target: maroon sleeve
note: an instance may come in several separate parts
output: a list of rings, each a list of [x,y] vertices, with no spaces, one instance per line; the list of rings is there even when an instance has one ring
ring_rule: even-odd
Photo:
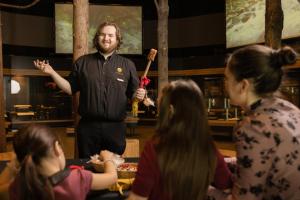
[[[86,196],[89,192],[90,192],[92,184],[92,181],[93,177],[91,172],[87,170],[85,170],[81,169],[77,170],[79,174],[81,182],[81,186],[80,184],[81,190],[83,190],[83,194],[84,192]],[[72,171],[74,171],[73,169]]]
[[[217,150],[216,149],[217,162],[214,179],[213,185],[217,188],[222,190],[226,189],[231,188],[233,184],[232,179],[232,175],[226,163],[222,154]]]
[[[86,170],[80,169],[72,169],[68,177],[67,177],[62,181],[53,187],[53,191],[55,196],[55,200],[71,199],[75,200],[76,199],[85,199],[87,195],[90,191],[91,190],[92,178],[92,172]]]
[[[146,197],[150,197],[149,196],[153,188],[157,179],[159,176],[159,169],[158,167],[156,154],[153,143],[152,141],[148,141],[145,145],[143,152],[139,160],[137,174],[136,172],[135,180],[132,187],[132,191],[136,194],[140,196]]]

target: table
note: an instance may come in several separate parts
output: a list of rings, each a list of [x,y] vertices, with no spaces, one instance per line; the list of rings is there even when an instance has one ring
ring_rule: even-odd
[[[118,192],[114,192],[107,190],[101,190],[97,191],[91,191],[91,192],[87,197],[86,199],[89,200],[122,200],[128,197],[129,191],[124,191],[125,196],[121,196]],[[82,166],[87,170],[94,171],[93,167],[88,163],[87,164],[88,159],[67,159],[66,162],[67,166],[75,165]],[[0,161],[0,172],[5,168],[6,164],[7,161]],[[138,158],[125,158],[126,162],[138,162]]]
[[[135,128],[136,128],[138,124],[139,118],[135,117],[131,117],[127,116],[125,119],[126,126],[129,130],[129,131],[128,135],[130,136],[134,136],[135,134]]]

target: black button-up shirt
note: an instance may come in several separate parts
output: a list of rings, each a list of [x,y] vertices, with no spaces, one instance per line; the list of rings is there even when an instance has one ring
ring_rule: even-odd
[[[73,93],[80,91],[79,113],[82,117],[113,121],[122,121],[126,116],[126,111],[128,100],[128,98],[131,98],[138,87],[139,81],[134,63],[130,60],[115,53],[113,54],[106,60],[104,58],[98,51],[97,53],[85,55],[79,58],[74,64],[73,69],[68,78]]]

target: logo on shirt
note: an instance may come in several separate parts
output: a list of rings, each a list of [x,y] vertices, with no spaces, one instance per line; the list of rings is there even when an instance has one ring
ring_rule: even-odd
[[[116,72],[121,75],[123,75],[123,69],[121,67],[117,67]]]

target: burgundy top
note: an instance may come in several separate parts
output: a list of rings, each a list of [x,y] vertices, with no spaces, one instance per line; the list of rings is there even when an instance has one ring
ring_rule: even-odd
[[[164,191],[159,168],[157,156],[154,145],[154,141],[152,139],[146,143],[142,154],[140,160],[139,158],[138,170],[132,187],[132,191],[139,196],[148,197],[149,200],[164,200],[169,199],[167,194]],[[222,190],[224,189],[231,188],[232,185],[231,174],[226,164],[222,155],[217,151],[217,162],[215,174],[214,181],[213,185],[217,188]]]
[[[75,200],[84,200],[91,189],[92,178],[92,174],[90,171],[78,169],[73,169],[70,173],[63,181],[59,183],[53,188],[55,197],[55,200],[64,200],[68,199]],[[12,200],[16,200],[20,199],[19,197],[18,178],[16,178],[10,187],[9,190],[10,199]]]

